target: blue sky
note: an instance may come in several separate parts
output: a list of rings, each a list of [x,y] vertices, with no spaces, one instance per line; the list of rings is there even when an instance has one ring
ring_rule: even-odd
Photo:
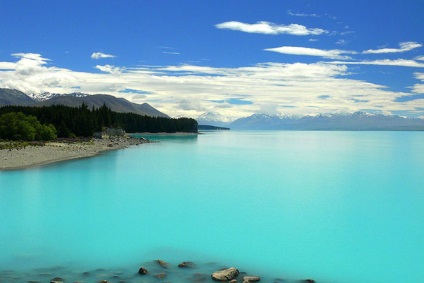
[[[424,118],[424,4],[423,0],[362,1],[306,1],[301,0],[273,1],[188,0],[122,1],[22,1],[2,0],[0,6],[0,87],[16,88],[28,93],[54,92],[67,93],[78,91],[92,94],[105,93],[126,98],[137,103],[146,102],[172,116],[196,117],[207,111],[234,118],[260,113],[284,113],[290,115],[362,111]]]

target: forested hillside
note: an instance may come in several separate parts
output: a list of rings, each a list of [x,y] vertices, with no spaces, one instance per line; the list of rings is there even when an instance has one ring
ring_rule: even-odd
[[[134,113],[120,113],[112,111],[110,108],[104,105],[98,108],[90,108],[84,103],[79,107],[72,107],[60,105],[56,105],[40,107],[16,106],[8,106],[0,107],[0,116],[7,113],[13,112],[17,113],[20,112],[26,115],[35,116],[41,124],[51,124],[56,128],[58,137],[72,137],[76,136],[87,137],[91,137],[95,131],[100,131],[105,127],[121,127],[127,132],[166,132],[170,133],[179,132],[197,132],[197,124],[196,120],[188,118],[178,118],[178,119],[159,117],[142,116]]]

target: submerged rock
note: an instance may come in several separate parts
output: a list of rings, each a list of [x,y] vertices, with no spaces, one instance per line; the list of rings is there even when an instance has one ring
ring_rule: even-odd
[[[249,282],[255,282],[260,281],[260,277],[256,276],[244,276],[243,279],[243,281],[248,283]]]
[[[211,276],[213,280],[220,281],[229,281],[234,279],[238,276],[239,272],[237,268],[232,267],[227,269],[217,271],[212,274]]]
[[[159,279],[163,279],[167,277],[167,274],[165,273],[157,273],[159,274],[155,274],[154,276]]]
[[[301,282],[306,283],[315,283],[316,281],[312,279],[304,279],[306,280],[302,280]]]
[[[187,261],[189,262],[183,262],[179,264],[178,263],[178,267],[183,268],[191,268],[195,267],[195,264],[193,262]]]
[[[52,279],[51,278],[50,283],[63,283],[64,279],[59,277],[56,277]]]
[[[139,274],[144,275],[148,273],[147,269],[143,268],[145,267],[140,267],[139,271],[138,272]]]
[[[160,266],[164,268],[168,268],[168,263],[162,260],[159,259],[154,261],[160,265]]]

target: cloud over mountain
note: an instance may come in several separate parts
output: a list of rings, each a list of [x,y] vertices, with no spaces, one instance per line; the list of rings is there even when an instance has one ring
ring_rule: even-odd
[[[402,111],[413,114],[424,106],[424,100],[404,101],[395,99],[408,95],[408,93],[391,91],[386,86],[350,78],[348,64],[355,64],[356,62],[279,63],[272,62],[238,67],[218,67],[193,65],[145,66],[128,67],[107,65],[98,65],[94,67],[102,72],[83,72],[51,66],[51,61],[40,54],[13,54],[17,62],[0,62],[0,66],[11,68],[0,72],[0,87],[14,88],[29,93],[69,93],[77,91],[90,94],[103,93],[126,98],[134,102],[146,102],[154,104],[159,110],[174,116],[185,116],[196,117],[204,112],[216,111],[225,116],[242,117],[272,107],[272,112],[280,112],[303,115],[321,112],[353,112],[361,110],[374,111],[380,113],[392,113],[392,111]],[[344,56],[344,52],[328,52],[321,55],[331,57]],[[416,84],[410,87],[415,92],[422,91],[422,84]],[[406,63],[400,60],[391,64]],[[415,78],[423,78],[420,72]],[[310,53],[316,50],[305,50]]]

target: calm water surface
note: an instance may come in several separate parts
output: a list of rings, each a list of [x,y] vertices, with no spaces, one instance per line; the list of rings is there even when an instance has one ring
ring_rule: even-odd
[[[0,270],[11,269],[16,270],[61,265],[89,268],[121,266],[138,267],[140,262],[157,258],[173,261],[191,260],[199,262],[217,261],[272,278],[313,278],[320,282],[424,282],[424,133],[418,132],[234,132],[230,131],[183,137],[158,137],[162,142],[107,153],[97,157],[24,170],[0,172]]]

